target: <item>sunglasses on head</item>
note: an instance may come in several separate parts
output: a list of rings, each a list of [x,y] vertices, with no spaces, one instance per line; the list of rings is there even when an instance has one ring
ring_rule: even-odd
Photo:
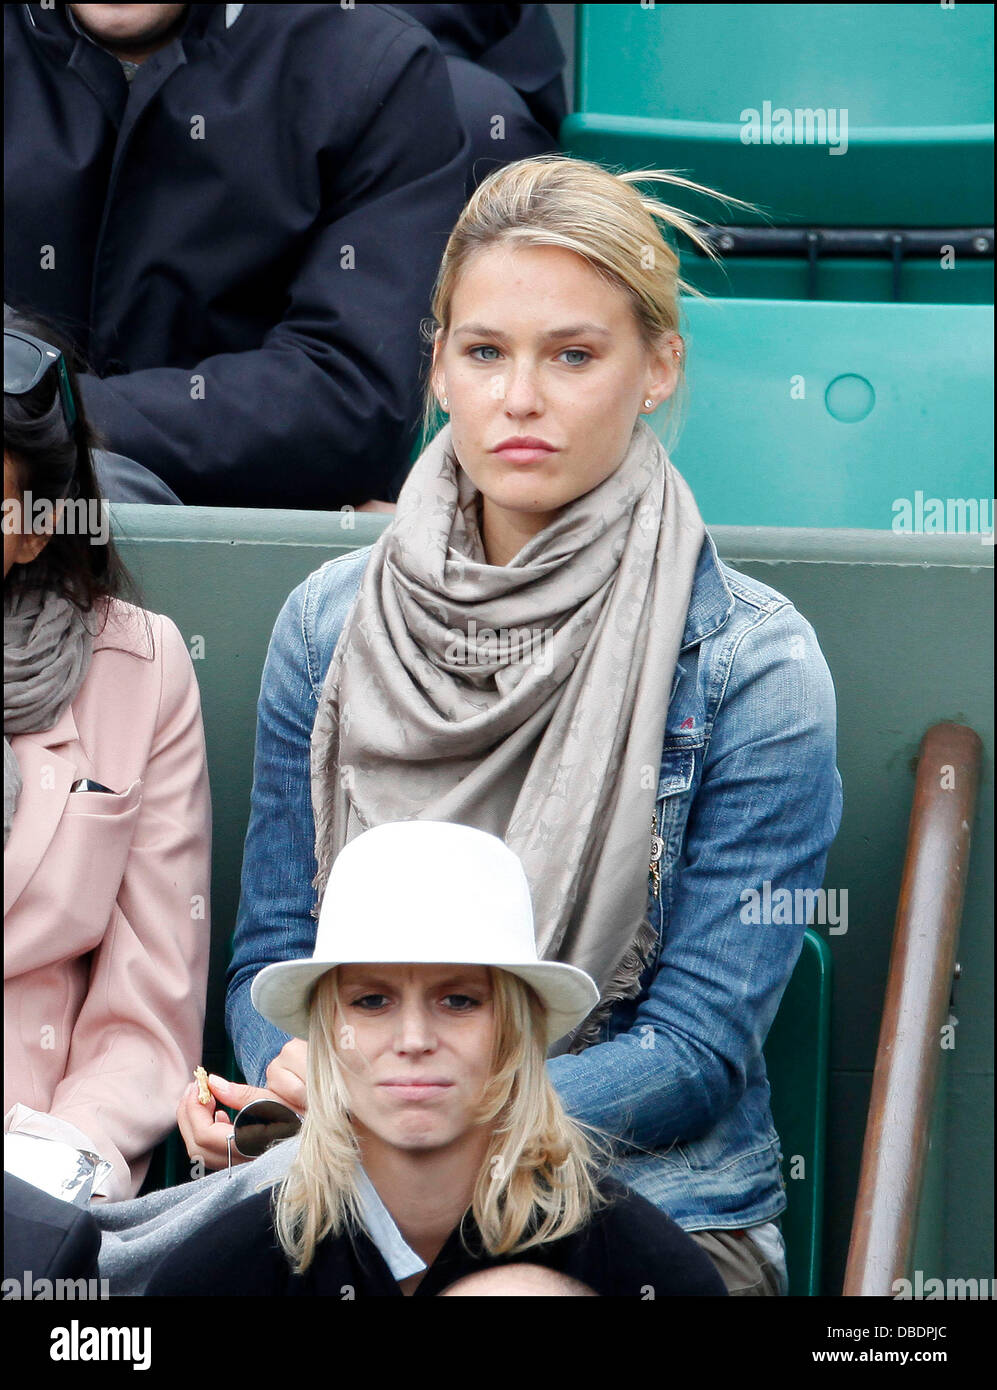
[[[28,394],[51,372],[55,373],[63,414],[68,431],[72,434],[78,415],[63,354],[59,349],[27,333],[17,330],[4,328],[4,394],[15,396]]]
[[[233,1121],[233,1134],[227,1138],[228,1170],[231,1177],[233,1144],[238,1153],[247,1158],[258,1158],[273,1144],[291,1137],[301,1129],[302,1117],[281,1102],[262,1098],[250,1102],[237,1113]]]

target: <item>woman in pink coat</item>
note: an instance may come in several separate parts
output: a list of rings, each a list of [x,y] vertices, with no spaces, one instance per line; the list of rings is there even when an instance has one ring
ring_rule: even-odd
[[[184,639],[171,621],[121,600],[127,581],[107,532],[107,512],[98,495],[75,380],[45,329],[22,316],[5,313],[4,454],[4,743],[5,1131],[56,1139],[101,1158],[92,1194],[116,1201],[138,1193],[152,1149],[173,1127],[176,1103],[200,1054],[209,951],[210,802],[198,687]]]

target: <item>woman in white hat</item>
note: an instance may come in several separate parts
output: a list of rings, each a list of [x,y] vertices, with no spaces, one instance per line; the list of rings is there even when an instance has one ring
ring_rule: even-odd
[[[498,838],[466,826],[420,820],[381,825],[355,838],[335,860],[325,892],[312,959],[269,965],[254,981],[253,1001],[263,1016],[288,1033],[308,1040],[308,1105],[296,1155],[282,1184],[238,1203],[166,1259],[147,1290],[154,1295],[431,1295],[492,1267],[516,1266],[481,1289],[482,1293],[589,1293],[627,1296],[724,1295],[727,1290],[708,1257],[662,1212],[600,1174],[598,1150],[582,1128],[567,1117],[545,1070],[547,1047],[584,1019],[599,1000],[591,977],[571,965],[537,960],[530,890],[521,862]]]

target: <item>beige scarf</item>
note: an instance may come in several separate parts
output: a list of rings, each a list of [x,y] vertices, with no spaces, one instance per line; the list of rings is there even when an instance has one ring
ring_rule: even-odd
[[[436,436],[413,466],[399,498],[395,519],[376,543],[325,679],[313,733],[311,765],[319,893],[339,850],[356,834],[379,823],[414,818],[461,822],[500,836],[521,858],[532,890],[539,955],[587,970],[600,988],[601,1005],[572,1037],[572,1051],[589,1044],[613,1002],[635,995],[655,939],[646,915],[652,824],[666,714],[704,528],[695,500],[647,423],[638,418],[624,462],[608,479],[568,505],[504,567],[487,565],[477,523],[478,491],[454,458],[449,425]],[[405,884],[396,884],[399,912],[405,912]]]

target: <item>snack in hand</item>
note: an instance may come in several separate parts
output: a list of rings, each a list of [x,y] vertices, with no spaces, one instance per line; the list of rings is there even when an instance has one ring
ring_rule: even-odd
[[[213,1098],[208,1083],[208,1076],[204,1067],[200,1065],[195,1068],[193,1075],[198,1085],[198,1100],[200,1104],[205,1105],[210,1104]]]

